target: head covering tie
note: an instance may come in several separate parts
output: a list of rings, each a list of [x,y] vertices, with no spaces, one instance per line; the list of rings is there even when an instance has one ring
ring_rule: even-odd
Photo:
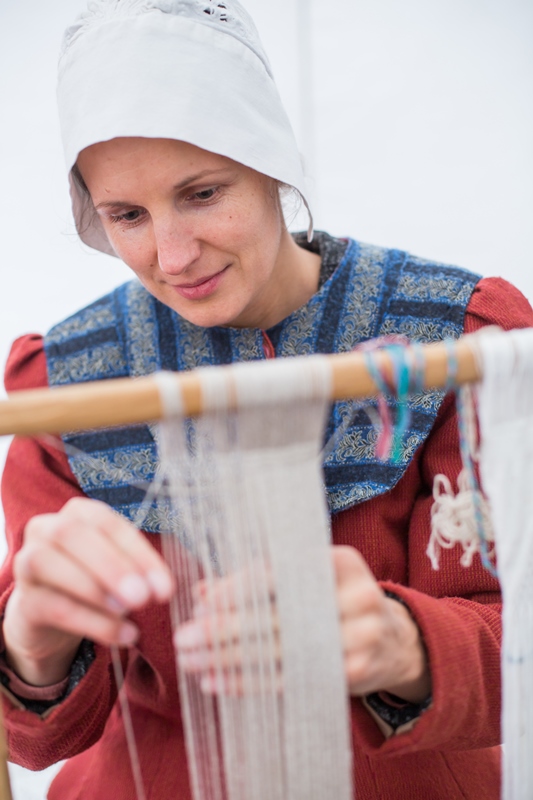
[[[119,137],[169,138],[183,141],[229,158],[296,189],[309,209],[308,194],[301,159],[290,123],[279,96],[268,60],[253,21],[237,0],[91,0],[87,9],[67,31],[64,38],[59,67],[58,102],[67,169],[71,171],[80,152],[89,145]],[[90,200],[70,175],[74,216],[79,235],[86,245],[115,256],[96,214],[88,214]]]

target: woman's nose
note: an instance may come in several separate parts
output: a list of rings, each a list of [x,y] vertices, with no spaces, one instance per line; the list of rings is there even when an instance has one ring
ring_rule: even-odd
[[[155,229],[155,235],[159,268],[164,274],[177,276],[183,273],[199,259],[201,252],[201,244],[194,232],[176,224],[166,224]]]

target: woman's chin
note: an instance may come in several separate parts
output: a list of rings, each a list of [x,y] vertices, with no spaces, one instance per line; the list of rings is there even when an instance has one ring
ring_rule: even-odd
[[[240,309],[234,309],[231,302],[220,298],[201,301],[186,301],[180,298],[164,296],[166,297],[157,297],[181,317],[196,326],[206,328],[232,326],[239,327]]]

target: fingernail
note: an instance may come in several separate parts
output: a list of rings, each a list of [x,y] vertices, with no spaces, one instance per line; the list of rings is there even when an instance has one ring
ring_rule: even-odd
[[[175,645],[178,649],[182,648],[187,649],[192,649],[206,646],[206,640],[201,626],[193,623],[185,624],[177,630],[174,639]]]
[[[163,601],[170,599],[173,587],[171,578],[169,574],[161,570],[153,570],[147,573],[146,578],[152,590],[158,599]]]
[[[133,645],[137,640],[139,633],[138,628],[131,623],[127,622],[120,627],[118,636],[118,640],[120,645],[129,646]]]
[[[126,606],[122,603],[118,601],[114,596],[108,595],[105,600],[105,604],[107,608],[110,612],[119,616],[123,615],[127,610]]]
[[[145,580],[136,574],[130,574],[123,578],[119,583],[117,588],[117,592],[121,599],[125,601],[128,606],[140,606],[147,602],[150,596],[150,590]]]

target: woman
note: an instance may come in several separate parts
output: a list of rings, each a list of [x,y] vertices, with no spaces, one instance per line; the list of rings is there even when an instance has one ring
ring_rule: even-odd
[[[494,322],[508,328],[532,325],[533,312],[518,292],[500,279],[480,280],[471,273],[325,235],[290,237],[284,224],[280,196],[289,186],[307,198],[296,146],[252,22],[237,3],[188,0],[99,0],[68,32],[60,65],[59,104],[77,228],[85,243],[122,258],[138,278],[57,326],[45,337],[29,336],[15,342],[5,375],[8,390],[62,384],[234,361],[347,350],[380,333],[402,332],[422,341],[458,335]],[[117,705],[108,645],[121,644],[143,779],[151,797],[190,797],[175,680],[167,603],[173,591],[171,575],[160,556],[163,521],[154,511],[141,534],[131,524],[143,495],[131,487],[140,457],[145,481],[155,470],[153,441],[148,428],[67,436],[68,458],[46,441],[14,441],[2,485],[10,550],[2,575],[4,656],[0,673],[12,760],[37,770],[64,757],[70,759],[52,786],[49,798],[130,798],[133,790],[123,725]],[[426,557],[433,476],[440,471],[455,479],[460,469],[453,401],[423,395],[414,415],[401,466],[374,460],[367,425],[356,420],[346,437],[325,462],[347,690],[351,696],[356,785],[359,798],[496,798],[499,793],[499,598],[497,582],[477,563],[464,572],[455,553],[444,553],[441,572],[433,573]],[[93,452],[103,469],[89,470],[78,452]],[[131,481],[110,477],[118,460],[132,473]],[[341,406],[332,411],[329,433],[341,426]],[[184,632],[194,632],[194,621],[178,633],[178,644],[186,652]]]

